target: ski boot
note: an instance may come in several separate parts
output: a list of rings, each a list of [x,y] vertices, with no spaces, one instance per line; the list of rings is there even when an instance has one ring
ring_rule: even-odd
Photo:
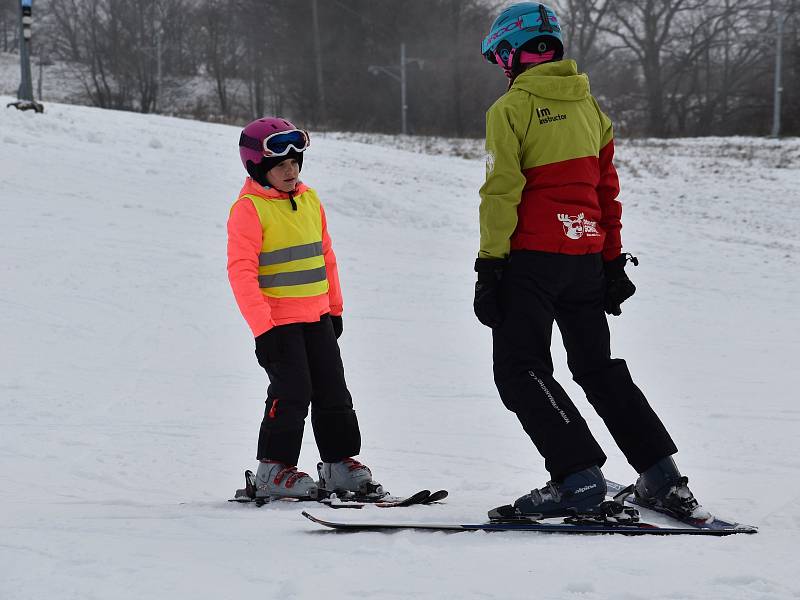
[[[634,493],[638,502],[645,506],[662,510],[681,518],[688,518],[706,521],[712,517],[697,501],[688,487],[688,478],[680,474],[672,457],[668,456],[662,459],[639,476],[634,487]]]
[[[317,499],[317,484],[308,474],[298,471],[296,466],[290,466],[278,461],[260,462],[255,478],[255,493],[256,499],[267,500],[275,498]]]
[[[355,497],[359,499],[377,500],[386,495],[381,485],[373,481],[371,472],[369,468],[353,458],[346,458],[337,462],[320,462],[317,466],[319,478],[319,487],[323,493],[336,494],[341,498]]]
[[[562,482],[548,482],[546,486],[540,489],[535,489],[515,501],[513,505],[500,506],[489,511],[489,518],[495,520],[534,519],[602,513],[601,506],[604,503],[607,489],[604,477],[599,467],[595,466],[566,476]]]

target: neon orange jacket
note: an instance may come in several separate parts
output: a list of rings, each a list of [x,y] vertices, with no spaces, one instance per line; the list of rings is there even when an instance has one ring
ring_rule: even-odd
[[[336,260],[328,233],[325,213],[313,190],[300,182],[292,195],[270,188],[264,188],[251,179],[247,178],[237,200],[232,207],[227,225],[228,237],[227,251],[228,259],[227,267],[229,280],[237,303],[242,314],[256,337],[278,325],[302,322],[317,322],[323,314],[342,315],[343,303]],[[259,282],[260,255],[264,246],[264,232],[269,224],[263,224],[252,200],[244,195],[251,195],[270,202],[295,202],[298,211],[319,210],[321,219],[320,236],[328,285],[327,293],[303,297],[274,297],[266,294]]]

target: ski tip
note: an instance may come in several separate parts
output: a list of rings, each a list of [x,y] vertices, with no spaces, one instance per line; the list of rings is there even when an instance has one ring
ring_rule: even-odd
[[[332,528],[334,528],[333,524],[317,517],[304,510],[301,513],[304,517],[317,524]]]
[[[384,501],[379,501],[373,504],[379,507],[385,508],[394,507],[405,507],[422,504],[426,503],[431,494],[430,490],[422,490],[414,494],[403,499]]]
[[[423,503],[429,498],[431,494],[431,490],[421,490],[408,498],[408,501],[414,503]]]
[[[425,501],[424,504],[436,503],[447,498],[449,494],[447,490],[438,490],[431,493]]]
[[[316,523],[320,523],[321,521],[317,518],[312,515],[308,512],[304,510],[304,511],[301,512],[302,516],[303,516],[312,521]]]

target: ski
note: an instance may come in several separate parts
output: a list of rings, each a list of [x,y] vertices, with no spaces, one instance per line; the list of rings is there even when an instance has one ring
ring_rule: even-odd
[[[320,499],[319,502],[334,509],[360,509],[369,505],[376,506],[380,508],[405,507],[425,503],[432,493],[428,490],[422,490],[408,497],[399,497],[386,495],[379,498],[364,500],[350,500],[346,497],[342,500],[335,495]]]
[[[253,504],[258,507],[274,502],[309,502],[314,501],[335,509],[360,509],[369,505],[385,508],[404,507],[434,503],[446,498],[449,493],[445,490],[439,490],[433,493],[429,490],[421,490],[409,496],[395,496],[387,494],[370,496],[366,496],[352,492],[340,493],[330,493],[323,490],[318,490],[318,495],[299,498],[286,497],[262,498],[256,497],[255,474],[250,470],[245,470],[245,487],[237,490],[229,502],[235,502],[245,504]]]
[[[737,533],[758,533],[757,527],[719,518],[713,515],[710,519],[706,520],[682,516],[667,510],[652,506],[638,501],[633,493],[633,486],[624,486],[619,483],[606,479],[608,494],[629,504],[665,515],[685,525],[708,531],[719,531]]]
[[[431,493],[429,496],[422,504],[430,504],[437,503],[447,498],[449,494],[447,490],[442,489]]]
[[[422,490],[404,499],[395,500],[397,499],[389,499],[383,498],[375,502],[374,505],[384,508],[393,507],[405,507],[417,504],[422,504],[426,503],[431,495],[430,490]]]
[[[440,490],[433,492],[426,490],[422,490],[406,498],[399,498],[390,496],[386,496],[376,501],[366,502],[364,504],[372,504],[381,507],[403,507],[417,505],[428,505],[440,502],[449,495],[448,490]]]
[[[733,529],[706,529],[691,527],[673,528],[638,522],[633,524],[605,523],[581,523],[549,522],[521,519],[506,522],[498,521],[473,524],[412,522],[339,522],[322,519],[303,510],[302,515],[313,522],[336,531],[363,532],[375,532],[401,530],[421,530],[447,532],[480,531],[496,531],[582,535],[597,534],[611,534],[632,536],[653,535],[676,535],[725,536],[740,533],[754,533],[753,531]]]

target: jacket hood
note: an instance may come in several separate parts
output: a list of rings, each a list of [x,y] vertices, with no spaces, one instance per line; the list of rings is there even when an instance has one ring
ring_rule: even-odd
[[[544,63],[528,69],[515,78],[511,90],[518,89],[523,90],[539,97],[557,100],[578,101],[589,97],[590,89],[588,76],[584,73],[578,74],[576,61],[572,60],[563,60],[559,61]]]

